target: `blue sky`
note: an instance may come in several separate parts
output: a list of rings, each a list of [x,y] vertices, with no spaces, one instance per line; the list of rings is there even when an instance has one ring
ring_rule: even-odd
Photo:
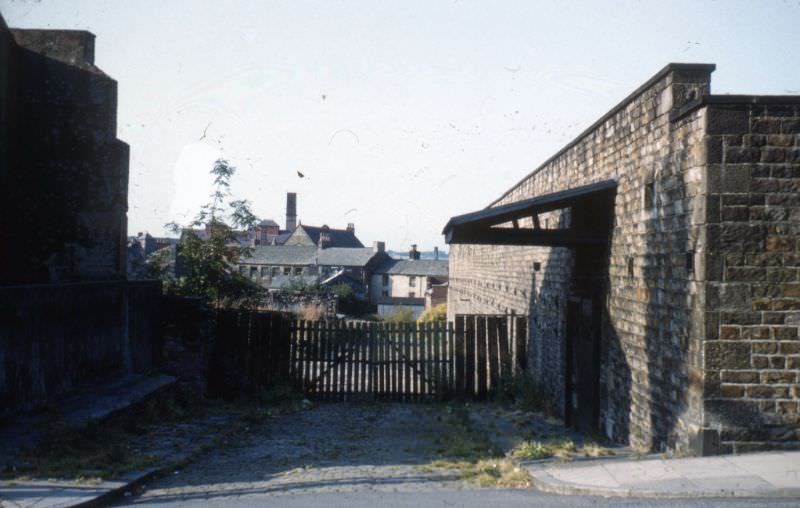
[[[163,224],[171,220],[188,221],[209,192],[211,162],[225,156],[238,168],[232,192],[251,201],[258,216],[284,223],[285,192],[298,192],[298,217],[305,224],[341,227],[352,221],[362,241],[384,240],[393,249],[443,247],[441,229],[450,216],[484,207],[669,62],[716,62],[712,93],[800,94],[800,0],[722,1],[530,1],[520,2],[436,1],[368,2],[326,1],[0,0],[0,11],[11,27],[83,29],[96,33],[96,64],[119,83],[118,137],[131,145],[129,232],[163,233]]]

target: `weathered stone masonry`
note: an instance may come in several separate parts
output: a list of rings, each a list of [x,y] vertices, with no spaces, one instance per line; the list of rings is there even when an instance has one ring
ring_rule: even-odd
[[[608,436],[641,448],[691,451],[704,454],[765,447],[800,445],[798,414],[800,359],[798,328],[800,324],[800,109],[798,97],[710,96],[710,65],[672,65],[666,67],[571,143],[490,205],[501,205],[612,178],[618,182],[602,299],[600,413],[596,426]],[[575,289],[572,250],[563,248],[455,245],[451,246],[449,314],[516,311],[530,315],[529,361],[533,375],[564,411],[566,300]],[[539,216],[542,227],[567,227],[571,218],[568,210]]]
[[[124,279],[126,270],[125,247],[127,222],[128,146],[116,137],[117,83],[94,65],[94,35],[84,31],[58,30],[10,30],[0,21],[0,149],[0,217],[0,284],[39,283],[66,281]]]

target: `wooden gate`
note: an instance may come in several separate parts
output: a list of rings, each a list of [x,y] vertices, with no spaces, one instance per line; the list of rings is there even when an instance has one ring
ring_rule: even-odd
[[[363,399],[404,401],[437,399],[454,396],[485,400],[500,386],[500,380],[526,369],[527,320],[524,316],[490,316],[458,315],[455,323],[399,324],[366,322],[348,323],[337,321],[297,321],[292,323],[291,370],[293,377],[310,397],[335,400]]]
[[[303,390],[308,397],[327,400],[382,400],[399,401],[434,400],[449,397],[485,399],[500,387],[502,380],[526,369],[527,318],[523,316],[507,315],[457,315],[454,323],[401,323],[325,321],[298,321],[278,313],[226,311],[220,314],[214,363],[226,367],[218,370],[232,379],[223,378],[224,385],[234,390],[243,386],[268,386],[281,382],[290,382]]]

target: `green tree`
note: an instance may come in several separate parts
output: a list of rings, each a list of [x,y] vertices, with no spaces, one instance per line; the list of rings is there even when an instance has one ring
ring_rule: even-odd
[[[172,221],[167,227],[181,236],[177,247],[176,278],[165,281],[165,293],[202,297],[218,306],[247,306],[256,303],[260,295],[259,287],[236,270],[237,261],[252,254],[252,247],[240,241],[236,231],[247,231],[256,225],[258,219],[251,211],[249,201],[232,199],[229,184],[236,170],[226,159],[217,159],[211,171],[214,181],[210,201],[203,205],[193,221],[184,227]],[[198,228],[205,228],[205,233],[198,233]]]

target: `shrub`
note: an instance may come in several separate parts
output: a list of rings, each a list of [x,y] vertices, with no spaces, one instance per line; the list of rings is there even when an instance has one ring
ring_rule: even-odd
[[[388,316],[384,320],[385,322],[392,323],[413,323],[414,321],[413,311],[411,309],[404,307],[398,307]]]
[[[421,314],[418,320],[419,324],[420,323],[445,322],[447,318],[447,304],[441,304],[426,310]]]
[[[315,321],[322,320],[325,316],[325,311],[323,307],[319,305],[308,304],[301,307],[299,311],[299,316],[301,320]]]

